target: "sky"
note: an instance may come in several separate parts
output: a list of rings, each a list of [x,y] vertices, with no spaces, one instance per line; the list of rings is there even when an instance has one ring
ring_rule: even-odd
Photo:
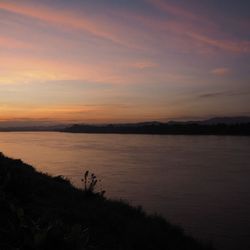
[[[246,116],[250,114],[250,1],[244,0],[107,0],[0,0],[0,122],[17,124],[48,123],[88,123],[133,122],[156,120],[163,121],[176,120],[204,119],[215,116]]]

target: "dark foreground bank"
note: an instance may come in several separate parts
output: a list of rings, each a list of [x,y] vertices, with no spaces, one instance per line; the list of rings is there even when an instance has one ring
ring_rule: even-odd
[[[19,250],[39,249],[43,250],[50,249],[68,249],[72,250],[77,249],[127,250],[134,249],[150,249],[154,250],[167,249],[190,250],[195,249],[211,249],[211,247],[203,245],[192,238],[184,234],[180,228],[170,224],[162,218],[158,216],[147,215],[139,208],[132,207],[125,203],[120,201],[114,201],[106,199],[102,194],[94,191],[89,187],[86,191],[75,188],[68,181],[61,177],[52,177],[38,172],[32,167],[24,163],[20,160],[14,160],[6,157],[0,153],[0,250],[21,249]]]

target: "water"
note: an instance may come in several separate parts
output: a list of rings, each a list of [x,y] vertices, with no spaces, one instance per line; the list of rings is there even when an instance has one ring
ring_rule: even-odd
[[[243,250],[250,249],[250,137],[210,136],[182,136],[128,135],[75,134],[35,132],[29,133],[0,133],[0,151],[9,156],[22,159],[42,171],[55,175],[63,175],[69,177],[75,185],[80,186],[82,177],[85,170],[93,172],[103,181],[99,183],[107,192],[108,197],[125,199],[136,205],[141,205],[149,212],[156,212],[161,214],[171,222],[181,225],[185,231],[200,239],[211,241],[219,249],[232,249]]]

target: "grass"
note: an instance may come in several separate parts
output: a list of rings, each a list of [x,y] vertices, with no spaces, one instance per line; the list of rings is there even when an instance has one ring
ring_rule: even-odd
[[[133,207],[126,203],[121,201],[107,199],[102,193],[95,192],[96,181],[96,177],[86,172],[83,176],[83,189],[77,189],[66,179],[60,176],[54,177],[36,171],[33,167],[26,164],[19,160],[11,159],[0,153],[0,249],[4,250],[55,249],[86,250],[90,249],[97,250],[159,250],[163,249],[176,250],[199,250],[212,249],[212,247],[207,246],[188,236],[178,227],[169,223],[159,216],[146,214],[140,207]]]

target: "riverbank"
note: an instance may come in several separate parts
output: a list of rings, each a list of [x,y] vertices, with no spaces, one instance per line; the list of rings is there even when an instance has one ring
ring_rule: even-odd
[[[15,160],[8,158],[1,154],[0,157],[0,222],[0,249],[65,249],[115,249],[113,250],[122,249],[179,249],[212,249],[209,247],[205,246],[188,236],[186,236],[180,228],[169,223],[159,216],[152,215],[148,215],[140,208],[133,207],[121,201],[109,200],[102,195],[89,188],[84,191],[73,187],[70,182],[61,177],[52,177],[46,174],[37,172],[33,167],[26,164],[19,160]]]

